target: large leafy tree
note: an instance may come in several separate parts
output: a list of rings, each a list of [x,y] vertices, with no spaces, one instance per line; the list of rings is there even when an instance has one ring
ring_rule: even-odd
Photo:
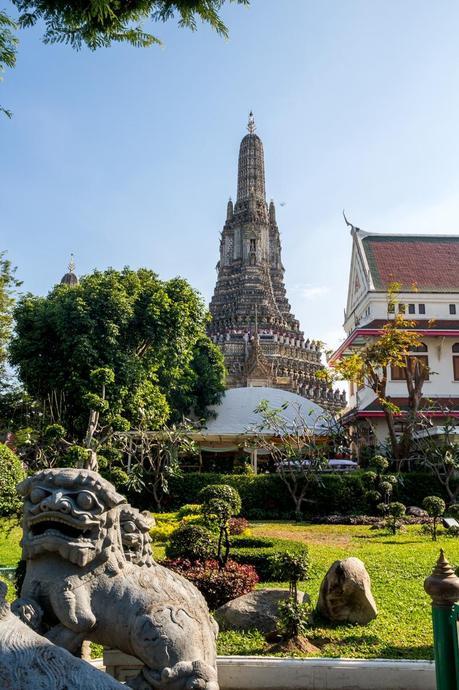
[[[10,359],[28,393],[41,403],[46,421],[62,424],[73,438],[81,442],[88,432],[88,414],[101,413],[104,417],[121,418],[134,427],[155,428],[195,411],[204,412],[207,404],[217,401],[223,390],[224,367],[215,346],[205,335],[207,312],[200,297],[185,280],[179,278],[163,282],[152,271],[145,269],[134,271],[127,268],[120,272],[112,269],[85,276],[77,286],[58,285],[44,298],[29,294],[22,297],[15,308],[15,335],[10,346]],[[213,375],[208,377],[204,387],[198,373],[205,367],[203,360],[207,355],[209,367],[215,367]],[[101,386],[95,384],[94,374],[101,369],[112,373]]]
[[[3,388],[6,382],[6,372],[7,350],[8,343],[11,335],[12,321],[12,311],[15,299],[15,290],[20,284],[15,277],[15,270],[11,265],[4,252],[0,252],[0,386]]]
[[[409,454],[413,440],[413,435],[420,421],[419,415],[423,394],[423,385],[429,374],[429,369],[422,357],[416,357],[415,351],[422,344],[414,322],[405,318],[403,312],[398,312],[392,319],[388,319],[378,336],[350,356],[343,357],[334,363],[334,373],[339,380],[352,381],[360,387],[368,387],[373,391],[384,413],[389,435],[391,450],[398,470]],[[396,431],[396,420],[401,411],[387,391],[391,366],[403,369],[407,390],[407,410],[404,415],[404,431],[399,437]],[[395,283],[388,290],[388,313],[395,313],[396,309],[399,284]],[[331,372],[324,372],[325,376]]]
[[[11,68],[15,66],[16,60],[16,49],[18,40],[13,31],[17,28],[16,24],[4,11],[0,10],[0,82],[3,78],[2,75],[6,68]],[[7,115],[10,118],[12,113],[8,110],[0,106],[0,111]]]
[[[0,10],[0,79],[5,67],[13,68],[16,60],[17,39],[13,31],[18,27],[26,28],[34,25],[38,22],[43,22],[45,27],[43,39],[44,43],[65,43],[77,49],[86,46],[93,50],[111,45],[115,42],[125,42],[137,47],[145,47],[162,43],[157,36],[145,30],[145,25],[148,21],[163,22],[176,17],[180,26],[196,31],[198,19],[208,24],[221,35],[226,37],[228,33],[227,28],[220,16],[220,11],[225,1],[245,5],[249,4],[249,0],[37,0],[11,0],[19,11],[19,17],[16,23],[5,11]],[[0,111],[10,116],[11,112],[0,106]]]
[[[12,0],[20,12],[19,25],[25,27],[35,24],[39,20],[44,20],[46,28],[44,38],[45,43],[64,42],[76,48],[86,45],[92,49],[122,41],[137,46],[145,47],[161,41],[156,36],[143,30],[146,21],[166,21],[176,16],[180,26],[195,30],[197,26],[197,19],[207,23],[221,35],[227,36],[227,28],[218,13],[226,0],[90,0]],[[240,4],[248,4],[248,0],[228,0]]]

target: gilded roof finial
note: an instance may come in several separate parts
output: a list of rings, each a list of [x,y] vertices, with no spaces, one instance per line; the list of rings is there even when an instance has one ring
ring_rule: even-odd
[[[254,118],[252,110],[251,112],[250,110],[249,117],[247,128],[250,134],[253,134],[255,131],[256,127]]]
[[[70,259],[68,266],[68,269],[70,273],[74,273],[75,272],[76,264],[75,266],[74,254],[72,253],[71,252]]]

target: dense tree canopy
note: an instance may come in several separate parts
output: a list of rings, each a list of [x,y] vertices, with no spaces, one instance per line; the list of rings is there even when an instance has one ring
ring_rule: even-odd
[[[16,332],[10,347],[11,363],[17,367],[19,376],[29,394],[41,402],[46,418],[52,422],[60,422],[76,439],[82,439],[87,428],[89,411],[96,409],[127,421],[133,426],[155,428],[195,411],[201,415],[208,404],[217,401],[223,389],[224,366],[220,353],[205,334],[207,312],[200,297],[185,280],[178,278],[163,282],[152,271],[145,269],[134,271],[126,268],[121,272],[111,269],[84,277],[78,286],[57,285],[45,298],[28,294],[21,298],[15,309]],[[103,400],[93,374],[101,368],[114,372],[104,385]]]
[[[228,31],[219,13],[225,2],[247,5],[250,0],[71,0],[11,0],[20,13],[17,22],[4,10],[0,8],[0,79],[5,67],[14,68],[18,41],[14,32],[18,27],[25,28],[32,26],[41,21],[45,27],[43,39],[44,43],[66,43],[77,49],[86,46],[93,50],[111,45],[115,42],[125,42],[137,47],[145,47],[161,43],[160,39],[143,28],[147,21],[161,22],[177,17],[179,26],[196,30],[198,20],[208,24],[221,35],[227,37]],[[0,111],[11,117],[11,112],[0,106]]]
[[[218,12],[226,0],[93,0],[89,2],[85,0],[12,0],[20,12],[19,25],[25,27],[35,24],[40,19],[44,21],[46,27],[44,38],[45,43],[64,42],[78,49],[84,44],[93,49],[121,41],[143,47],[160,42],[157,37],[144,31],[143,26],[147,20],[158,21],[166,21],[177,16],[180,26],[196,30],[198,18],[207,23],[219,33],[226,36],[227,29]],[[248,4],[248,0],[228,0],[240,4]]]
[[[14,290],[20,284],[15,277],[15,271],[10,262],[6,257],[4,252],[0,252],[0,385],[2,389],[5,384],[5,366],[7,358],[7,346],[11,334],[12,320],[12,310],[14,303]]]

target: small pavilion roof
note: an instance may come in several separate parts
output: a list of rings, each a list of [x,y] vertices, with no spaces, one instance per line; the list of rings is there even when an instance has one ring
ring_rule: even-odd
[[[254,411],[261,402],[266,400],[271,408],[280,408],[283,404],[288,405],[281,413],[283,418],[294,426],[304,420],[305,425],[319,435],[325,435],[329,429],[327,422],[328,414],[322,407],[308,399],[288,391],[267,387],[241,387],[227,390],[220,403],[209,408],[213,417],[208,419],[205,425],[196,435],[204,439],[217,438],[247,438],[251,436],[250,429],[262,423],[262,416]],[[269,431],[265,432],[270,435]]]

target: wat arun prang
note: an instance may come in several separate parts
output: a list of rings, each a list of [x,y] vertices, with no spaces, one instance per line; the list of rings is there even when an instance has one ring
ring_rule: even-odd
[[[237,200],[228,202],[226,221],[221,236],[217,283],[210,305],[212,320],[208,330],[209,335],[219,346],[223,352],[228,373],[227,384],[229,388],[245,386],[267,386],[291,391],[314,401],[327,409],[340,410],[345,404],[345,394],[333,390],[323,381],[316,377],[316,372],[322,368],[320,343],[305,338],[298,321],[292,313],[285,290],[280,238],[273,201],[266,203],[263,143],[255,131],[254,117],[250,112],[247,135],[242,139],[239,154]]]

